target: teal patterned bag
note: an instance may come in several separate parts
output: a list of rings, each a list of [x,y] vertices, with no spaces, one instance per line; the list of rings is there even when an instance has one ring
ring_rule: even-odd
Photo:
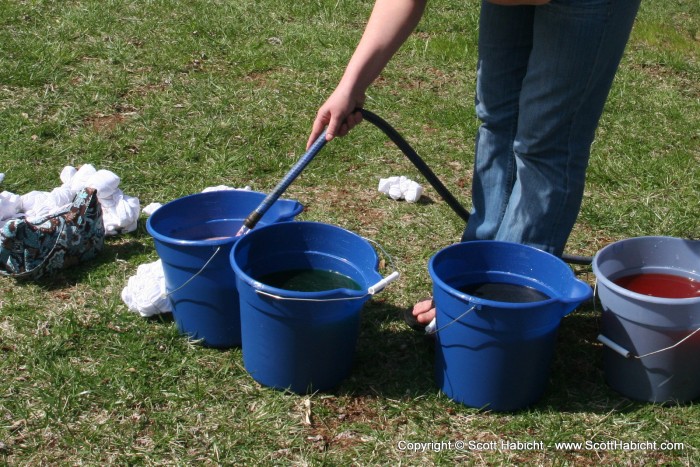
[[[0,274],[18,278],[35,279],[92,258],[103,248],[105,233],[102,216],[102,210],[95,189],[85,188],[77,193],[71,204],[53,214],[32,219],[21,218],[9,220],[0,231]]]

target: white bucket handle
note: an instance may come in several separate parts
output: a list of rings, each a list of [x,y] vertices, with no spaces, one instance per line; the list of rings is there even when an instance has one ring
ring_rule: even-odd
[[[635,355],[627,349],[616,343],[601,333],[597,336],[597,340],[625,358],[633,358],[640,359],[672,349],[678,346],[700,331],[699,327],[679,341],[672,345],[664,348],[641,355]]]
[[[261,290],[257,287],[254,287],[257,294],[266,296],[274,299],[286,301],[324,302],[341,301],[364,299],[368,296],[372,296],[382,291],[388,285],[396,280],[401,276],[395,265],[393,259],[379,243],[366,237],[360,237],[375,245],[389,260],[394,271],[376,283],[368,287],[367,291],[364,295],[349,297],[343,297],[322,299],[318,299],[294,297],[284,297]]]
[[[436,326],[436,321],[430,323],[426,328],[426,335],[434,335],[457,322],[462,318],[477,308],[477,304],[474,304],[464,312],[446,324],[440,327],[441,328],[434,329]]]
[[[348,297],[343,297],[320,299],[293,297],[284,297],[261,290],[262,289],[255,288],[255,292],[260,295],[263,295],[274,299],[286,301],[320,302],[342,301],[363,299],[368,296],[371,296],[381,291],[389,284],[399,278],[400,274],[398,271],[394,271],[389,275],[368,288],[366,293],[364,295]]]

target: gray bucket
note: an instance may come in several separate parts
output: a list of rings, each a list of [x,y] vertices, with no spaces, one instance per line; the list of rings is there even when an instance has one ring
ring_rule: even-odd
[[[632,399],[653,402],[687,402],[700,397],[700,297],[668,298],[647,295],[629,290],[615,283],[620,278],[636,274],[669,274],[700,282],[700,242],[670,237],[636,237],[611,244],[600,250],[593,259],[592,266],[597,279],[597,289],[602,309],[601,333],[597,338],[605,345],[603,359],[605,378],[611,388]]]

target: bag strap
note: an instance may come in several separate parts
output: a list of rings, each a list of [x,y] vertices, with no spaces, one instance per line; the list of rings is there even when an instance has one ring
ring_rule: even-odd
[[[34,267],[30,270],[20,273],[15,274],[11,274],[14,278],[22,279],[27,278],[33,275],[36,270],[44,266],[53,255],[58,245],[61,236],[65,230],[66,226],[65,219],[61,224],[61,228],[51,249],[44,257],[41,262]]]
[[[84,213],[87,213],[93,200],[96,199],[96,190],[85,188],[77,193],[72,202],[65,206],[66,211],[59,212],[45,216],[40,218],[40,222],[44,222],[49,219],[54,218],[61,219],[61,225],[60,229],[55,237],[55,241],[50,250],[46,253],[41,261],[30,270],[26,270],[21,273],[10,273],[0,270],[0,273],[19,279],[25,279],[34,276],[36,270],[40,270],[53,256],[58,245],[61,237],[65,231],[67,222],[63,216],[69,212],[74,207],[84,205],[85,209]],[[10,255],[9,251],[4,252],[0,248],[0,262],[4,265]],[[76,205],[76,201],[81,197],[81,201]],[[80,196],[85,192],[85,197]],[[41,277],[37,275],[35,278]]]

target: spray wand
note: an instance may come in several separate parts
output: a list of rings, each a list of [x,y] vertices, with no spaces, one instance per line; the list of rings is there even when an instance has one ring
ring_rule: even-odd
[[[298,176],[322,148],[326,142],[326,132],[324,131],[306,152],[288,172],[278,184],[248,216],[239,230],[236,234],[237,237],[247,234],[253,228],[272,205]]]

